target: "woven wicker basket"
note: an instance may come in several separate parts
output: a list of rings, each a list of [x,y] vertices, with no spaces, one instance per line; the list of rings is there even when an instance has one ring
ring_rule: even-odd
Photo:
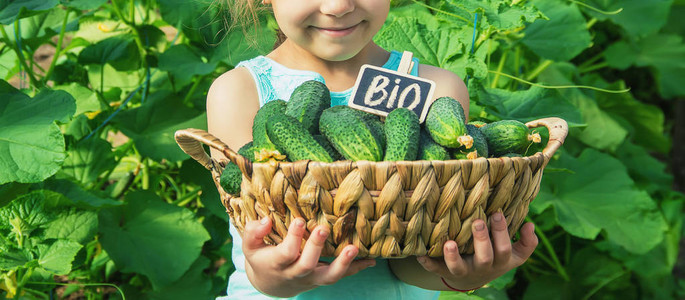
[[[224,205],[233,223],[242,234],[246,222],[268,216],[272,221],[272,231],[265,239],[266,243],[277,244],[283,240],[290,222],[296,217],[303,217],[307,223],[305,237],[319,224],[328,226],[331,233],[321,256],[337,256],[344,246],[354,243],[359,249],[358,257],[403,257],[414,255],[443,256],[443,243],[449,239],[457,241],[461,253],[473,253],[471,223],[478,218],[486,220],[493,212],[502,211],[509,222],[510,235],[518,231],[528,212],[528,206],[538,193],[543,170],[552,155],[563,143],[568,131],[567,122],[558,118],[547,118],[526,123],[531,128],[546,126],[551,136],[543,151],[527,157],[480,158],[472,160],[375,162],[363,161],[340,161],[329,163],[309,161],[266,163],[253,163],[235,152],[218,139],[203,130],[189,129],[177,131],[175,137],[181,149],[210,170]],[[229,195],[219,186],[219,177],[227,161],[218,161],[209,157],[202,145],[203,143],[220,151],[241,169],[243,176],[240,198]]]

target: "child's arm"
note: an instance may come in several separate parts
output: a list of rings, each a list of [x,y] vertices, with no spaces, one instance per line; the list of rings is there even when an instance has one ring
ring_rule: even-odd
[[[277,246],[265,244],[263,238],[271,231],[271,220],[266,218],[260,221],[250,221],[245,226],[245,231],[242,235],[243,242],[242,249],[246,259],[245,267],[248,278],[253,286],[262,293],[279,297],[290,297],[319,286],[333,284],[343,277],[348,276],[375,264],[375,260],[353,260],[359,250],[351,244],[343,249],[341,255],[330,264],[319,263],[319,258],[329,230],[324,226],[319,226],[313,230],[302,252],[300,248],[305,230],[304,221],[300,218],[293,221],[283,242]],[[254,117],[259,108],[258,97],[255,84],[249,72],[243,68],[236,68],[217,78],[208,92],[207,101],[207,115],[209,132],[224,142],[235,151],[252,139],[252,126]],[[223,158],[223,154],[213,150],[211,155],[215,158]]]
[[[447,241],[444,246],[444,258],[412,257],[396,260],[390,260],[390,267],[395,275],[401,280],[409,284],[432,290],[450,290],[441,279],[441,276],[449,286],[456,289],[467,290],[478,288],[504,274],[510,270],[524,263],[533,252],[538,242],[532,223],[525,223],[521,230],[521,239],[512,245],[509,237],[506,220],[501,212],[496,212],[491,219],[492,242],[485,222],[478,220],[473,223],[472,229],[474,241],[474,254],[463,257],[459,255],[458,248],[455,241]]]

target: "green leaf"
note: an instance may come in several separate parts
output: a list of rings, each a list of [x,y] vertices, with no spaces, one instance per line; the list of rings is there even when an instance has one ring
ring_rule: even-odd
[[[533,205],[540,206],[553,206],[559,223],[566,231],[575,236],[588,239],[595,239],[602,230],[606,232],[608,240],[621,246],[632,253],[645,253],[661,242],[666,228],[666,224],[655,203],[645,191],[635,189],[634,183],[630,178],[624,165],[613,157],[588,148],[577,158],[566,155],[561,156],[560,161],[551,165],[572,170],[575,174],[561,173],[547,173],[543,178],[544,186]]]
[[[88,10],[95,9],[99,7],[103,4],[107,2],[107,0],[60,0],[61,4],[65,6],[79,10]]]
[[[74,207],[89,209],[109,207],[122,205],[124,203],[111,199],[101,197],[85,190],[70,180],[62,179],[50,179],[42,183],[41,187],[44,189],[53,191],[61,194],[73,202]]]
[[[523,296],[523,300],[562,300],[564,295],[567,295],[570,291],[569,284],[562,278],[558,276],[540,276],[535,278],[535,280],[531,280],[529,285],[527,287]]]
[[[24,266],[33,259],[32,254],[27,250],[23,248],[18,248],[12,245],[2,245],[0,242],[0,270],[12,270]]]
[[[601,109],[594,98],[587,95],[585,91],[578,89],[562,89],[558,91],[559,95],[566,99],[576,107],[580,111],[584,122],[587,126],[582,129],[575,129],[569,134],[579,139],[584,143],[594,148],[601,149],[615,150],[622,144],[628,134],[627,130],[609,114]],[[575,75],[576,67],[568,63],[555,63],[546,69],[540,76],[540,80],[550,85],[573,85],[574,83],[569,79]]]
[[[436,66],[450,70],[463,78],[468,74],[477,78],[484,78],[487,74],[487,68],[482,59],[478,59],[469,53],[472,33],[472,29],[457,30],[449,27],[440,27],[438,22],[435,18],[427,19],[422,19],[411,17],[397,16],[390,23],[385,25],[373,40],[385,49],[399,49],[412,52],[414,57],[418,58],[421,63]]]
[[[501,119],[513,119],[526,122],[547,117],[559,117],[565,120],[571,125],[578,125],[582,123],[579,111],[565,99],[561,97],[557,93],[538,87],[531,87],[530,89],[522,91],[511,91],[500,89],[487,88],[483,90],[478,90],[478,101],[493,108],[486,110]]]
[[[448,0],[443,2],[440,9],[460,16],[472,22],[475,20],[475,13],[479,13],[479,27],[483,30],[493,30],[502,31],[520,28],[543,17],[542,13],[536,8],[530,5],[525,5],[520,2],[514,4],[509,1],[495,0],[473,1]],[[467,23],[462,19],[445,14],[437,13],[440,19],[456,25],[467,25],[472,27],[472,24]]]
[[[225,207],[221,203],[219,194],[210,172],[194,160],[189,158],[183,161],[180,171],[179,178],[184,181],[196,184],[200,186],[202,191],[201,195],[200,195],[203,206],[209,210],[214,215],[223,219],[227,219],[227,215]]]
[[[82,140],[73,145],[67,152],[68,156],[65,160],[63,167],[60,173],[65,174],[71,177],[81,184],[86,185],[94,183],[101,174],[115,167],[116,163],[111,144],[105,140],[95,137]]]
[[[608,64],[613,67],[620,69],[624,69],[631,65],[642,67],[650,67],[654,69],[659,92],[664,98],[673,98],[679,96],[685,96],[685,86],[681,83],[685,81],[685,44],[682,37],[678,35],[664,34],[656,34],[644,38],[633,44],[624,41],[620,41],[610,46],[604,54]],[[619,55],[622,58],[614,58]]]
[[[640,186],[649,191],[670,190],[673,183],[673,176],[667,172],[667,165],[663,162],[650,155],[645,148],[626,142],[616,151],[616,155],[626,166],[631,176],[636,182]]]
[[[147,276],[155,287],[167,286],[177,280],[188,270],[198,257],[205,241],[209,240],[209,235],[202,225],[196,220],[192,212],[186,209],[162,202],[153,192],[145,191],[138,191],[127,194],[127,205],[119,208],[107,208],[100,211],[100,239],[103,247],[122,272],[135,272]]]
[[[535,0],[531,2],[544,13],[550,20],[538,20],[524,29],[525,36],[521,41],[536,54],[543,58],[558,61],[568,61],[575,57],[591,45],[592,41],[584,18],[576,5],[562,0]]]
[[[79,30],[74,33],[74,39],[71,41],[82,41],[84,40],[90,43],[95,44],[103,40],[120,35],[129,33],[131,29],[121,21],[103,16],[95,15],[84,15],[79,17]]]
[[[92,211],[84,211],[73,208],[62,211],[57,215],[55,220],[45,225],[44,237],[47,238],[64,239],[76,242],[80,244],[85,244],[93,238],[98,228],[98,220],[97,213]]]
[[[108,109],[98,98],[96,93],[92,90],[77,83],[73,82],[67,85],[56,86],[52,88],[55,90],[62,90],[69,93],[75,98],[76,102],[76,110],[75,115],[79,115],[86,112],[96,112]]]
[[[231,19],[226,9],[212,1],[161,0],[160,0],[157,2],[162,19],[169,24],[175,26],[178,30],[183,32],[183,35],[192,41],[204,45],[216,45],[222,42],[226,35],[226,29],[224,21]]]
[[[123,133],[134,140],[135,144],[141,155],[160,161],[164,159],[172,161],[179,161],[187,159],[188,155],[183,152],[175,142],[174,135],[176,130],[190,128],[206,129],[206,114],[188,108],[178,109],[184,106],[179,97],[171,95],[166,91],[160,90],[154,94],[140,107],[121,112],[113,121],[117,123]]]
[[[128,34],[123,34],[108,38],[86,47],[79,55],[78,62],[82,64],[99,64],[97,65],[109,64],[119,71],[137,70],[140,65],[140,55],[132,35]]]
[[[632,36],[640,36],[657,32],[663,27],[668,19],[668,16],[673,0],[587,0],[587,4],[598,9],[609,12],[620,11],[619,13],[606,15],[591,9],[584,9],[585,12],[599,20],[604,20],[608,19],[622,27]]]
[[[0,208],[0,229],[4,228],[8,229],[12,228],[14,232],[26,236],[30,235],[32,231],[39,227],[48,223],[54,219],[54,213],[45,208],[45,204],[49,198],[60,196],[55,192],[34,191],[17,198],[8,205],[4,207]]]
[[[61,166],[65,158],[65,149],[64,138],[55,121],[65,123],[73,115],[76,107],[72,96],[62,91],[43,90],[31,100],[25,95],[14,92],[0,92],[0,96],[3,100],[0,104],[0,154],[0,184],[14,181],[24,183],[39,182],[54,174]]]
[[[28,191],[30,184],[25,184],[13,182],[0,185],[0,208],[8,204],[12,201],[17,197],[24,194]]]
[[[639,145],[663,153],[667,153],[671,148],[671,143],[665,133],[665,117],[663,112],[660,107],[643,103],[634,98],[632,94],[628,93],[620,93],[622,94],[596,92],[594,97],[599,107],[621,123],[621,125],[629,131],[632,140]],[[620,89],[625,88],[625,84],[619,82],[612,84],[608,84],[597,75],[597,78],[587,82],[595,86],[610,89]]]
[[[72,262],[78,252],[82,247],[79,243],[69,240],[58,239],[53,243],[49,245],[38,245],[39,255],[38,264],[44,269],[57,275],[65,275],[71,272],[72,266]]]
[[[19,20],[19,26],[7,26],[6,30],[10,43],[16,44],[16,36],[21,37],[21,43],[24,48],[37,49],[43,44],[50,42],[51,38],[59,34],[61,30],[63,21],[66,16],[66,10],[55,8],[43,13]],[[78,29],[78,18],[77,14],[71,13],[69,17],[67,25],[65,29],[68,33]],[[16,33],[15,29],[19,28],[20,32]]]
[[[43,11],[48,10],[58,5],[59,1],[57,0],[5,0],[0,2],[0,24],[8,25],[13,23],[15,20],[23,18],[42,13]]]
[[[177,299],[181,300],[186,299],[210,299],[215,297],[211,294],[212,280],[204,271],[209,268],[210,260],[204,256],[200,256],[191,266],[189,270],[179,279],[175,282],[158,290],[152,292],[146,295],[146,298],[153,299],[157,299],[170,300]]]
[[[216,67],[218,63],[207,63],[188,46],[183,44],[173,46],[163,53],[159,58],[159,70],[167,71],[178,79],[179,81],[184,83],[189,82],[194,75],[205,75],[211,73]]]
[[[106,63],[102,69],[102,65],[92,64],[85,67],[87,68],[88,82],[99,90],[102,83],[102,79],[104,79],[104,84],[102,87],[104,91],[115,88],[131,91],[137,89],[145,76],[145,70],[123,71],[119,71],[110,65]],[[167,77],[166,73],[156,72],[159,75],[152,75],[153,80],[162,76]]]

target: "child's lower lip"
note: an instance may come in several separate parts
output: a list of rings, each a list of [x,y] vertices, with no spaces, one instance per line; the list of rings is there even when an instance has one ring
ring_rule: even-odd
[[[323,33],[333,37],[342,37],[350,34],[356,29],[358,25],[354,25],[354,26],[347,28],[339,30],[328,29],[315,27],[317,29]]]

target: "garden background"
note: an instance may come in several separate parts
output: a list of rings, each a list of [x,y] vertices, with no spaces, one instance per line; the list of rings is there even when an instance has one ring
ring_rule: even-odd
[[[244,59],[266,52],[273,46],[275,25],[269,17],[264,17],[256,47],[249,48],[240,29],[227,32],[223,0],[0,0],[0,285],[0,297],[21,299],[209,299],[225,293],[228,275],[232,272],[227,217],[208,172],[179,149],[172,136],[177,128],[206,128],[205,95],[212,80]],[[386,49],[410,50],[424,63],[449,69],[468,81],[472,120],[515,119],[525,121],[554,115],[566,119],[571,127],[568,139],[546,169],[539,195],[532,203],[529,219],[536,223],[540,244],[527,263],[472,294],[443,293],[440,299],[685,299],[685,262],[678,257],[684,230],[685,144],[685,0],[407,0],[394,2],[390,17],[375,41]]]

